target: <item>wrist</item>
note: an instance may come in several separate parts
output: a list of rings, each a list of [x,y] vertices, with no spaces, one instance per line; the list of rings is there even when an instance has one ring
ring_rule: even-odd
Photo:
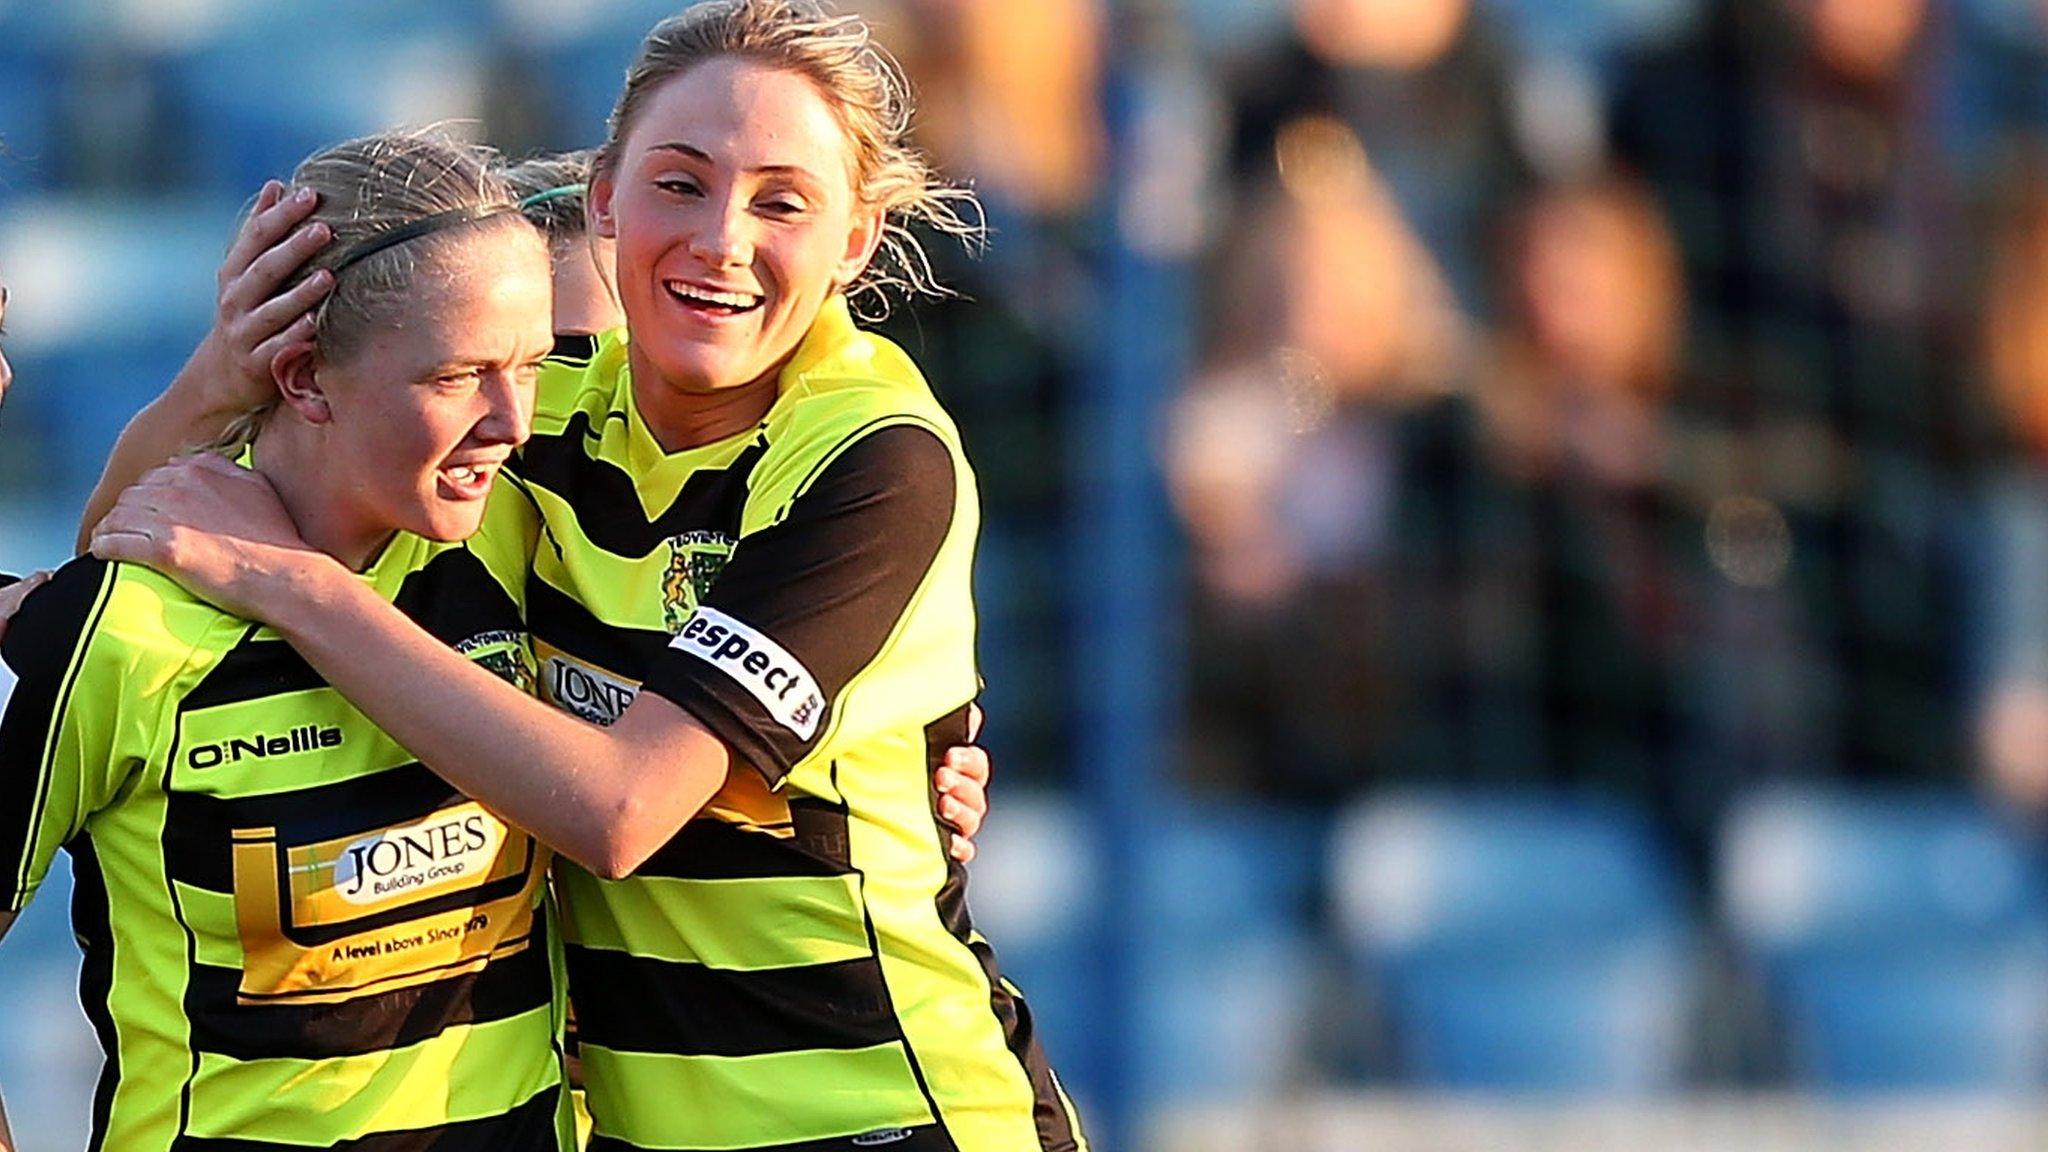
[[[276,548],[273,556],[254,570],[248,593],[256,617],[269,623],[291,639],[324,621],[348,618],[350,598],[367,591],[360,580],[335,558],[309,548]]]
[[[248,406],[246,392],[237,379],[233,358],[217,333],[209,331],[157,402],[171,408],[186,422],[212,423],[237,415]]]

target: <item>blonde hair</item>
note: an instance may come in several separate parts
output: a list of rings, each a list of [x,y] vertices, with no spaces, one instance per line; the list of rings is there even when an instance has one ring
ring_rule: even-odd
[[[379,133],[335,144],[306,158],[293,173],[291,186],[316,190],[320,199],[311,219],[329,225],[334,238],[294,274],[285,289],[324,268],[334,274],[334,287],[314,311],[316,348],[329,360],[352,356],[370,332],[401,317],[418,280],[449,247],[451,232],[530,227],[518,213],[511,189],[494,169],[494,153],[434,128]],[[233,456],[252,443],[277,402],[272,400],[235,418],[205,449]],[[465,214],[401,243],[389,243],[393,232],[442,214]]]
[[[732,57],[805,76],[820,90],[844,130],[854,156],[855,195],[862,206],[884,212],[884,234],[874,259],[845,291],[851,301],[874,298],[885,311],[888,294],[948,296],[912,228],[917,225],[958,239],[974,250],[986,234],[979,203],[971,190],[946,183],[922,153],[909,144],[914,95],[899,65],[873,38],[867,22],[811,0],[712,0],[663,21],[648,33],[627,73],[624,88],[609,119],[607,139],[596,157],[596,171],[615,172],[623,142],[644,104],[661,84],[709,60]]]

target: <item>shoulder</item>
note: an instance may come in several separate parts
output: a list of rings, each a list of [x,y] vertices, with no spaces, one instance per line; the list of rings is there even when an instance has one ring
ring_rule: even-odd
[[[0,644],[0,654],[23,680],[61,677],[91,665],[140,687],[154,684],[181,668],[210,636],[237,629],[239,622],[188,593],[171,580],[146,568],[87,557],[68,562],[26,600]]]
[[[882,474],[900,474],[907,480],[964,470],[958,430],[909,356],[887,339],[847,325],[829,347],[809,357],[785,383],[784,394],[767,421],[768,465],[798,473],[798,480],[815,475],[854,450],[861,467]]]

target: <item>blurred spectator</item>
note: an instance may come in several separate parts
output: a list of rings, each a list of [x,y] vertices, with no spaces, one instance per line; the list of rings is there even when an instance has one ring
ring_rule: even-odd
[[[1868,777],[1953,778],[1963,750],[1954,661],[1956,590],[1944,557],[1942,512],[1966,438],[1966,409],[1953,377],[1964,272],[1957,240],[1967,220],[1940,130],[1944,26],[1926,0],[1774,0],[1769,4],[1720,3],[1696,37],[1634,60],[1620,88],[1614,115],[1618,152],[1645,173],[1672,208],[1692,292],[1696,373],[1675,401],[1677,407],[1750,452],[1766,497],[1783,508],[1793,545],[1789,576],[1821,647],[1804,726],[1825,738],[1808,770]]]
[[[1029,218],[1067,217],[1090,207],[1106,148],[1098,98],[1104,61],[1104,15],[1100,0],[1039,0],[1023,5],[982,3],[977,0],[896,0],[862,5],[887,26],[889,40],[920,92],[919,138],[947,172],[974,179],[983,195]]]
[[[1515,162],[1508,129],[1504,51],[1488,22],[1475,19],[1470,0],[1293,0],[1291,36],[1224,64],[1235,113],[1229,167],[1239,186],[1254,187],[1272,172],[1276,147],[1287,126],[1306,116],[1332,117],[1358,136],[1394,198],[1470,312],[1486,305],[1474,237],[1508,184]]]
[[[1395,416],[1448,386],[1461,351],[1461,323],[1440,274],[1347,127],[1327,117],[1293,121],[1278,136],[1279,180],[1249,201],[1215,265],[1212,338],[1204,366],[1177,403],[1169,428],[1168,465],[1173,500],[1192,545],[1193,609],[1190,618],[1190,769],[1205,782],[1317,797],[1340,795],[1360,783],[1385,716],[1378,643],[1382,606],[1375,587],[1388,540],[1399,462],[1394,430]]]
[[[1978,751],[1988,785],[1997,796],[2035,813],[2048,813],[2048,178],[2037,175],[2017,189],[2009,216],[1993,242],[1982,323],[1983,369],[2008,448],[2005,459],[1984,475],[1979,506],[1983,535],[1977,605],[1980,684],[1976,721]]]
[[[1412,779],[1587,784],[1646,797],[1669,810],[1684,737],[1690,660],[1700,609],[1697,533],[1690,503],[1672,485],[1673,452],[1666,404],[1678,381],[1685,306],[1677,249],[1662,214],[1641,185],[1612,175],[1535,191],[1511,214],[1500,251],[1503,327],[1471,392],[1442,399],[1407,423],[1388,591],[1386,657],[1400,685],[1399,728],[1388,755],[1391,773]]]

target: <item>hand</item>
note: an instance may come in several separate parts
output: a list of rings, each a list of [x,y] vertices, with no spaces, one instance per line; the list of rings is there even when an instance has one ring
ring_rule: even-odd
[[[95,556],[145,565],[171,576],[190,591],[237,616],[276,623],[276,614],[294,603],[294,581],[314,566],[335,564],[333,559],[308,547],[266,477],[211,453],[184,457],[158,467],[125,492],[93,531],[90,548]]]
[[[320,269],[286,291],[283,285],[333,238],[326,223],[304,223],[317,206],[317,195],[305,188],[287,195],[283,183],[266,182],[218,270],[215,321],[186,371],[200,370],[215,410],[242,411],[266,402],[273,394],[271,366],[282,351],[312,342],[315,330],[314,309],[333,288],[332,273]]]
[[[0,589],[0,638],[4,638],[8,625],[31,593],[50,578],[51,572],[46,570],[34,573],[12,584]]]
[[[989,808],[986,790],[992,774],[992,764],[985,750],[972,743],[948,748],[933,777],[939,795],[938,806],[939,816],[953,828],[949,849],[951,856],[962,863],[971,862],[977,851],[972,838],[978,833]],[[983,715],[978,705],[970,705],[968,740],[977,739],[982,725]]]

